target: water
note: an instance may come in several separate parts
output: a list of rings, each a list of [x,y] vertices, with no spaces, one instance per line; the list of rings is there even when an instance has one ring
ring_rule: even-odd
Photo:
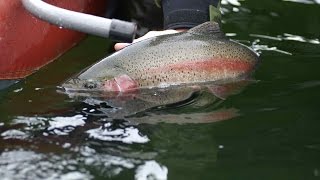
[[[257,82],[251,83],[239,91],[223,100],[205,91],[188,97],[188,91],[183,95],[184,91],[170,92],[167,97],[156,94],[147,94],[142,102],[149,99],[159,102],[159,98],[166,102],[176,98],[184,101],[167,106],[153,103],[140,103],[117,100],[114,105],[119,107],[111,107],[107,104],[89,98],[84,102],[57,92],[57,88],[62,82],[105,55],[109,47],[105,40],[91,37],[67,54],[23,81],[0,93],[0,174],[3,179],[143,179],[150,177],[161,179],[317,179],[320,174],[320,121],[319,104],[320,76],[318,71],[320,52],[320,21],[318,1],[256,1],[252,0],[242,1],[223,1],[223,30],[233,39],[252,47],[261,53],[261,63],[254,76]],[[126,118],[120,117],[126,113],[132,114]]]

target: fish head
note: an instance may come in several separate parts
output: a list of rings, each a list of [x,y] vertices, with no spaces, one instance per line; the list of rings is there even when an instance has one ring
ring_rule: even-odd
[[[129,92],[137,89],[138,87],[138,83],[128,75],[122,71],[116,68],[112,68],[107,71],[102,71],[98,69],[94,71],[95,67],[89,69],[85,72],[74,78],[72,78],[66,82],[62,84],[62,86],[65,90],[70,91],[93,91],[114,92]]]

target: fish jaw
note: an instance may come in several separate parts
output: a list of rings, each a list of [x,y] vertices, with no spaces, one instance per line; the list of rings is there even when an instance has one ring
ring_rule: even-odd
[[[119,92],[131,92],[136,90],[140,87],[139,86],[138,82],[134,80],[129,76],[125,74],[124,74],[113,78],[113,79],[108,80],[103,83],[102,87],[104,91]]]

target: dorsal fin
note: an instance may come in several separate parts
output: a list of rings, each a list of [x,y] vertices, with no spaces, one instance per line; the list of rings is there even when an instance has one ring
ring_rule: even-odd
[[[225,34],[221,31],[220,26],[218,23],[210,21],[208,21],[190,29],[190,30],[187,31],[192,34],[203,35],[212,36],[218,38],[226,38]]]

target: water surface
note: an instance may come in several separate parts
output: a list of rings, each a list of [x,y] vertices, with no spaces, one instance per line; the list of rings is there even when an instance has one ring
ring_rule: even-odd
[[[179,91],[178,95],[164,97],[158,94],[144,96],[157,102],[170,100],[174,97],[181,97],[182,102],[168,105],[150,103],[135,103],[117,99],[114,103],[114,107],[91,98],[82,101],[57,92],[58,86],[74,74],[108,54],[109,44],[103,39],[91,37],[56,61],[19,83],[4,91],[0,91],[0,176],[6,179],[144,179],[151,176],[160,179],[316,179],[320,174],[320,116],[319,107],[320,77],[319,73],[320,59],[320,6],[318,1],[297,0],[283,1],[278,0],[260,1],[249,0],[243,1],[223,1],[223,29],[230,38],[250,46],[260,53],[261,63],[254,76],[257,81],[239,89],[231,85],[233,92],[225,99],[204,91],[193,93]],[[120,105],[126,105],[124,110]]]

